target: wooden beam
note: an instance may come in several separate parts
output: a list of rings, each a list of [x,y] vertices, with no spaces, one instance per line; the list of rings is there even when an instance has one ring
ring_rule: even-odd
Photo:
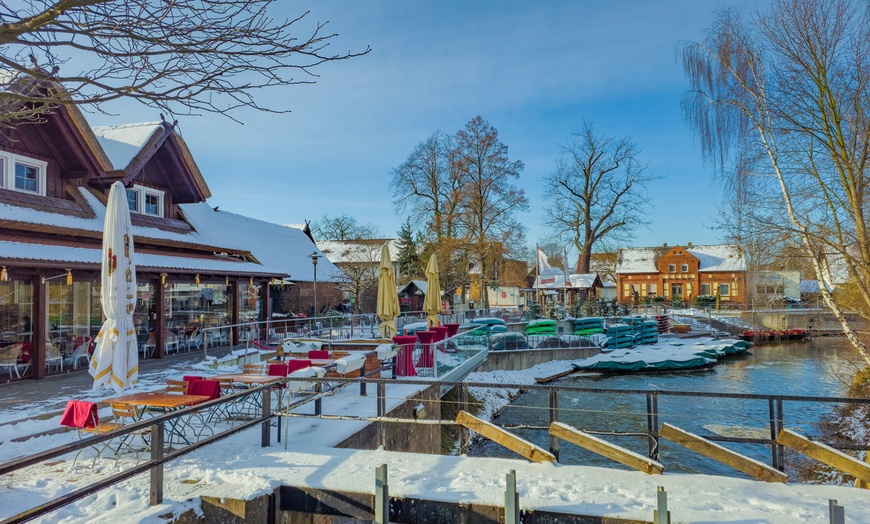
[[[780,432],[777,438],[778,443],[795,450],[805,455],[865,482],[870,482],[870,465],[829,446],[809,439],[790,430],[785,429]]]
[[[500,428],[490,423],[477,418],[464,411],[460,411],[456,418],[456,422],[463,426],[524,457],[535,462],[556,462],[555,456],[543,449]]]
[[[770,482],[787,482],[787,475],[765,464],[735,452],[701,437],[670,425],[663,423],[660,433],[660,437],[671,441],[712,459],[743,472],[759,480]]]
[[[642,455],[618,446],[560,422],[552,422],[549,429],[551,435],[567,441],[600,455],[637,470],[650,474],[663,474],[664,466],[660,463]]]

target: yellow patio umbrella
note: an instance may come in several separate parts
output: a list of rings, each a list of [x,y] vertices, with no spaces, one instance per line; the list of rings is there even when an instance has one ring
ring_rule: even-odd
[[[384,338],[390,339],[397,334],[397,330],[394,320],[400,313],[400,308],[398,299],[397,288],[388,246],[384,244],[381,254],[377,304],[377,313],[382,322],[379,327],[381,333]]]
[[[441,310],[441,293],[439,279],[439,273],[436,255],[433,253],[431,256],[425,272],[427,279],[427,288],[422,310],[428,314],[427,321],[429,327],[438,326],[440,323],[437,315]]]
[[[111,187],[106,210],[103,238],[100,302],[106,319],[96,338],[96,344],[89,371],[94,378],[94,388],[109,387],[119,393],[135,384],[138,379],[138,349],[135,328],[132,316],[136,305],[137,283],[134,259],[134,245],[131,222],[125,186],[120,182],[115,182]]]

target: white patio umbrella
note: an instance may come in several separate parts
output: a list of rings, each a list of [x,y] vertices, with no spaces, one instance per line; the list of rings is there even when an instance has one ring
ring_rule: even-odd
[[[132,317],[136,304],[137,283],[134,256],[134,246],[128,202],[124,185],[116,181],[111,188],[107,205],[104,228],[101,270],[101,304],[106,320],[96,338],[96,346],[89,371],[94,378],[94,389],[101,387],[111,387],[120,393],[138,381],[138,351],[135,328]]]
[[[389,339],[396,335],[397,331],[395,323],[395,319],[400,313],[400,307],[398,299],[396,283],[388,245],[382,247],[380,266],[380,274],[378,288],[377,313],[382,321],[380,325],[380,331],[383,337]]]

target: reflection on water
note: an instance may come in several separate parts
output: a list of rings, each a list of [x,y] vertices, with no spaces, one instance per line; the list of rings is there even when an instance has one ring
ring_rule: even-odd
[[[569,377],[553,384],[603,389],[651,389],[677,391],[770,394],[814,396],[843,396],[854,369],[854,352],[844,338],[821,338],[812,341],[755,346],[750,355],[722,360],[716,367],[706,371],[640,375],[589,375]],[[659,423],[667,423],[703,435],[714,433],[726,436],[769,436],[769,408],[767,400],[746,400],[660,396],[659,401]],[[559,393],[560,421],[583,430],[623,433],[646,433],[647,424],[645,395],[608,393]],[[744,476],[737,471],[662,439],[659,459],[668,471],[707,473],[732,476]],[[530,391],[519,397],[493,421],[502,425],[548,425],[548,395],[546,391]],[[831,412],[831,405],[808,402],[784,402],[784,426],[811,435],[815,434],[815,423]],[[561,440],[560,462],[564,464],[582,464],[624,468],[618,464]],[[645,455],[648,451],[646,435],[621,436],[599,435],[604,439]],[[720,443],[729,448],[770,464],[770,447],[759,445]],[[474,444],[469,454],[473,456],[515,457],[513,453],[489,441]],[[547,431],[515,428],[514,433],[546,449],[550,446]]]

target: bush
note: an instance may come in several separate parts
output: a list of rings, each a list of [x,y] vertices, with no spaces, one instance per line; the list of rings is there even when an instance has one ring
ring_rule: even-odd
[[[711,307],[715,305],[716,300],[715,296],[711,295],[697,295],[694,301],[696,306],[702,308]]]

